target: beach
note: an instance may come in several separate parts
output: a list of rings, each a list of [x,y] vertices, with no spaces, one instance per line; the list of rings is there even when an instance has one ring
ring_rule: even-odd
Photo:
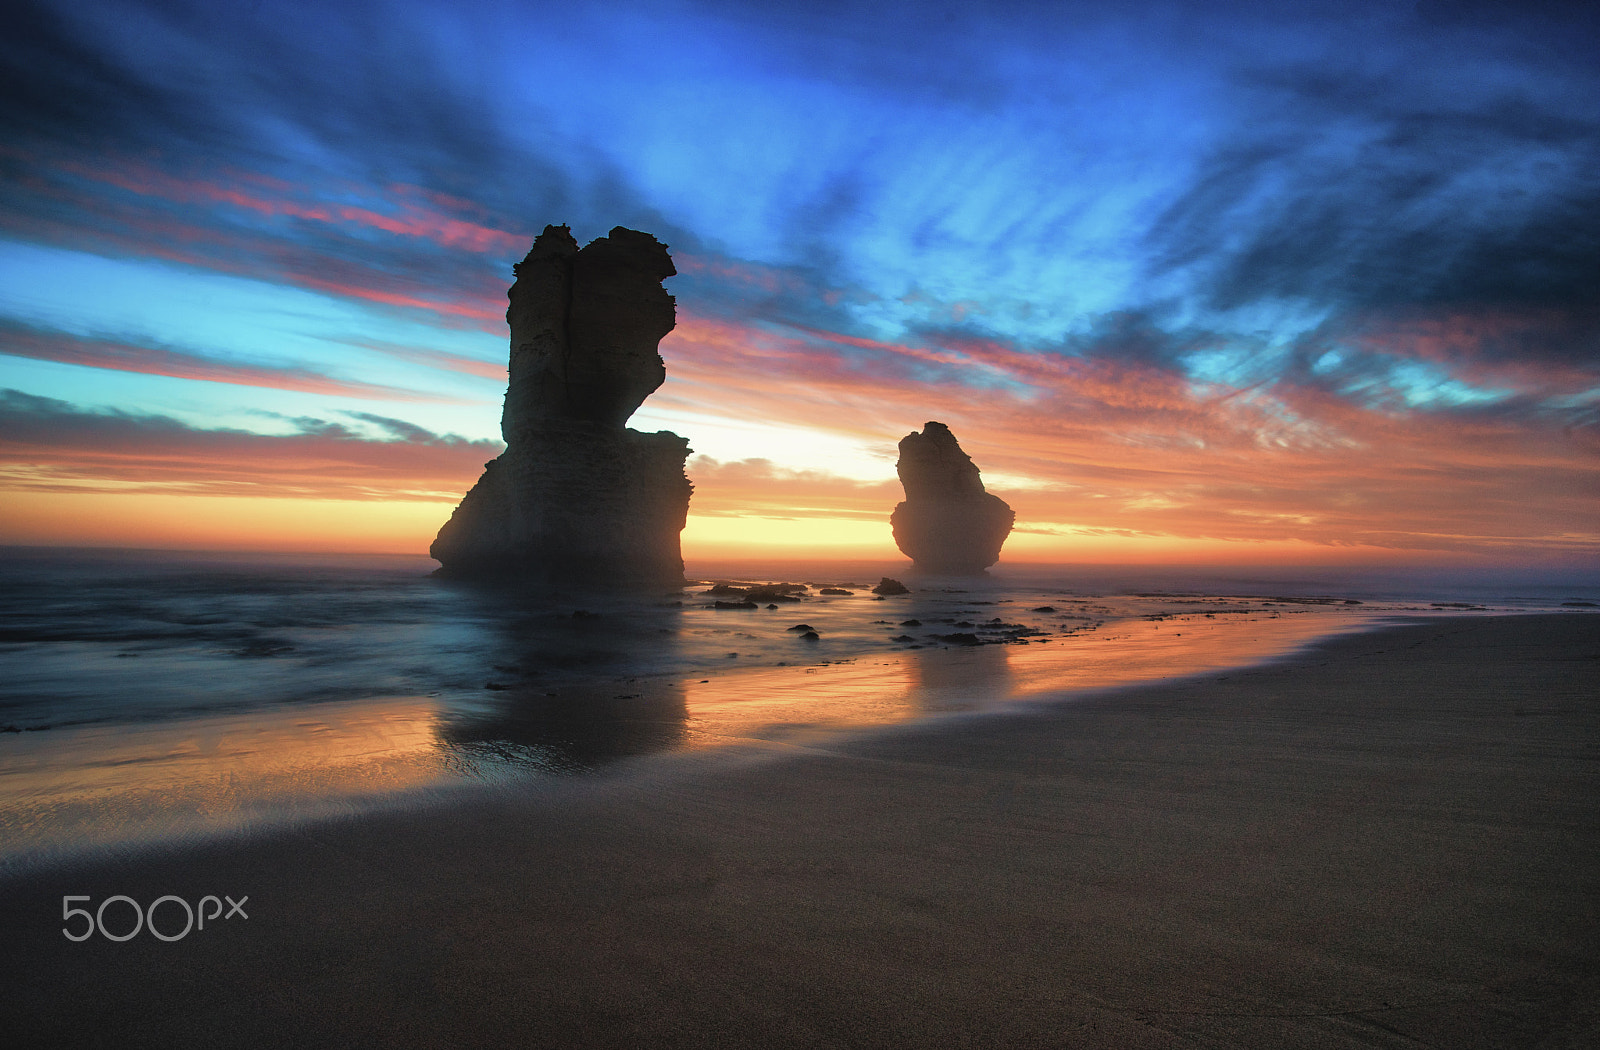
[[[0,874],[103,850],[171,843],[405,804],[458,787],[585,775],[650,754],[711,748],[804,745],[877,727],[1000,708],[1072,691],[1195,675],[1270,660],[1318,639],[1403,617],[1571,610],[1600,599],[1595,581],[1469,581],[1280,574],[1186,575],[1168,567],[1097,574],[1082,567],[1013,567],[975,578],[911,578],[910,593],[880,597],[870,585],[893,566],[837,563],[704,567],[694,583],[658,590],[498,588],[456,584],[430,576],[419,560],[12,549],[0,562]],[[728,601],[736,580],[794,580],[783,602]]]
[[[109,856],[9,877],[3,953],[8,1039],[27,1046],[317,1045],[613,1047],[661,1046],[1578,1047],[1600,1042],[1600,617],[1576,614],[1431,619],[1332,638],[1277,662],[828,738],[653,755],[589,776],[453,793],[412,807]],[[65,937],[62,897],[111,898],[244,898],[242,912],[172,941]],[[169,902],[159,916],[169,934],[183,925],[183,907]],[[113,903],[106,925],[133,926],[131,905]]]

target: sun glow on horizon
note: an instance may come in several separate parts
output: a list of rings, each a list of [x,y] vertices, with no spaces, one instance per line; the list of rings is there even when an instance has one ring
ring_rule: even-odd
[[[828,556],[846,558],[900,558],[887,518],[880,522],[859,519],[812,516],[779,518],[754,515],[726,516],[700,516],[691,512],[681,539],[685,558],[707,559],[756,555]]]
[[[86,491],[82,492],[21,492],[10,497],[0,528],[0,545],[308,554],[374,554],[422,557],[454,507],[445,502],[275,498]],[[1294,539],[1260,540],[1221,539],[1020,522],[1003,549],[999,566],[1089,565],[1258,566],[1428,566],[1480,568],[1587,566],[1581,552],[1487,552],[1472,550],[1426,550],[1358,544],[1332,545]],[[910,563],[895,545],[888,520],[829,516],[691,515],[681,537],[683,556],[689,562],[747,561],[754,564],[812,560]]]
[[[425,554],[433,535],[449,516],[450,506],[437,502],[372,501],[99,492],[21,492],[8,495],[5,518],[0,524],[0,544],[315,553]]]

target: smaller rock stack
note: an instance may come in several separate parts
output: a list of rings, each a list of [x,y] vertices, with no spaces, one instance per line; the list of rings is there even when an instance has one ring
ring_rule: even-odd
[[[913,432],[900,441],[897,471],[907,497],[892,512],[891,523],[896,544],[923,572],[964,575],[980,573],[998,561],[1000,551],[1014,524],[1015,514],[1007,503],[984,489],[977,466],[967,457],[946,424],[928,421],[921,433]]]

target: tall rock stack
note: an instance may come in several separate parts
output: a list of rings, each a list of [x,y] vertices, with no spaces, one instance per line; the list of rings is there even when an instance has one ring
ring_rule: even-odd
[[[680,541],[692,488],[684,470],[688,440],[670,432],[643,433],[626,428],[626,420],[666,378],[657,343],[675,326],[675,303],[660,282],[676,272],[665,246],[648,234],[620,227],[580,249],[566,226],[547,226],[515,271],[507,317],[511,333],[509,380],[501,424],[507,450],[491,463],[439,533],[429,551],[447,575],[512,581],[677,584],[684,580]]]
[[[922,432],[913,432],[900,441],[897,471],[907,498],[893,509],[891,523],[896,544],[921,570],[935,574],[978,574],[998,561],[1000,551],[1014,524],[1015,514],[1002,499],[985,491],[977,465],[965,454],[949,428],[938,422],[927,422]]]

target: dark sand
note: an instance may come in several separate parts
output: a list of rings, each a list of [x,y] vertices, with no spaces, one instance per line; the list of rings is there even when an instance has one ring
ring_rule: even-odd
[[[1285,664],[1121,691],[1020,713],[889,730],[802,752],[652,758],[620,773],[475,802],[355,819],[6,882],[1,1039],[6,1045],[712,1047],[1595,1047],[1600,1037],[1600,616],[1578,615],[1441,620],[1334,640]],[[68,942],[61,933],[62,894],[122,895],[147,903],[164,894],[249,896],[248,914],[174,941]]]

